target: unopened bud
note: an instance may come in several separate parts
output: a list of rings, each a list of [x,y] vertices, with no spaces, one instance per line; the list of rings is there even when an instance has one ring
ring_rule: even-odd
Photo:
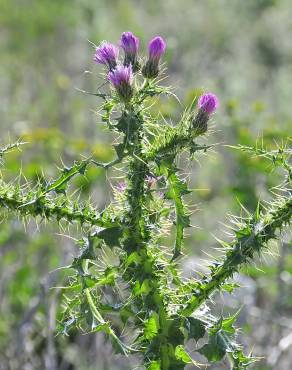
[[[199,109],[197,114],[193,121],[193,129],[195,130],[195,134],[198,135],[204,134],[207,131],[208,127],[208,121],[210,117],[216,110],[219,104],[218,98],[214,94],[210,93],[208,93],[201,96],[198,101],[198,109]]]
[[[145,78],[149,78],[149,79],[157,77],[159,73],[159,62],[163,54],[165,53],[166,45],[165,41],[159,36],[157,36],[150,41],[148,46],[149,56],[148,60],[142,70],[143,75]]]
[[[132,69],[134,73],[135,72],[139,70],[139,64],[137,59],[137,55],[139,47],[139,40],[133,33],[129,32],[124,32],[121,37],[120,44],[121,47],[124,51],[125,56],[124,61],[124,65],[127,66],[132,65]]]

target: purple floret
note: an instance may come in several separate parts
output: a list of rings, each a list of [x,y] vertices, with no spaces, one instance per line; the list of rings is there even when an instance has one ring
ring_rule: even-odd
[[[128,66],[118,65],[115,69],[109,72],[108,77],[109,81],[117,88],[124,84],[131,85],[133,77],[131,64],[130,66]]]
[[[131,32],[123,32],[121,36],[120,45],[126,54],[135,55],[137,54],[139,46],[139,39]]]
[[[133,78],[132,66],[117,65],[117,66],[114,70],[110,71],[108,75],[108,79],[113,85],[116,89],[121,99],[127,102],[132,98],[133,92],[132,86]]]
[[[159,60],[164,53],[165,53],[166,47],[166,43],[161,36],[157,36],[156,37],[152,39],[149,43],[148,47],[149,53],[149,59]]]
[[[123,180],[121,183],[120,181],[116,187],[116,190],[121,193],[125,191],[126,189],[126,184]]]
[[[114,69],[116,67],[118,54],[119,52],[118,47],[112,44],[105,41],[103,41],[100,45],[100,46],[96,48],[96,51],[93,59],[96,63],[103,64],[108,66],[110,70]]]
[[[198,108],[207,114],[210,115],[215,112],[219,104],[219,103],[218,99],[216,95],[212,93],[207,93],[199,97],[198,104]]]

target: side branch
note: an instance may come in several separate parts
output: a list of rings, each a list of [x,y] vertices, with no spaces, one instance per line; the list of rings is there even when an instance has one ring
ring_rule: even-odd
[[[239,270],[241,266],[251,261],[256,253],[261,253],[271,239],[276,239],[276,232],[286,225],[290,224],[292,215],[292,200],[291,196],[287,198],[280,198],[276,200],[270,209],[265,215],[261,216],[257,214],[246,221],[245,225],[235,232],[236,237],[234,241],[227,245],[229,249],[223,261],[215,264],[211,266],[211,275],[205,275],[202,279],[191,284],[192,296],[184,309],[180,310],[182,315],[190,315],[202,304],[209,299],[214,291],[220,288],[223,283],[235,274]]]
[[[169,155],[175,155],[184,149],[188,149],[192,155],[195,151],[205,151],[213,146],[211,145],[197,145],[194,141],[198,136],[202,135],[202,131],[200,131],[192,126],[189,122],[182,122],[176,127],[168,126],[164,132],[160,133],[152,143],[150,148],[144,155],[145,161],[151,161],[166,157]]]
[[[78,204],[69,202],[63,198],[51,199],[47,197],[42,197],[38,199],[35,199],[35,192],[31,190],[25,193],[18,187],[8,184],[2,182],[0,185],[0,207],[14,211],[18,213],[22,216],[39,216],[46,219],[56,218],[57,221],[64,220],[71,222],[79,222],[80,224],[97,225],[102,225],[101,218],[96,210],[92,207],[88,205],[82,206]]]

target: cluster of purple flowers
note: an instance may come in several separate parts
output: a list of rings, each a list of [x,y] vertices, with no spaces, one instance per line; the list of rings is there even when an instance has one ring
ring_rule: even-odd
[[[120,97],[127,103],[133,96],[133,89],[132,85],[135,72],[139,71],[140,65],[138,60],[139,40],[132,32],[124,32],[121,36],[119,44],[124,53],[124,59],[123,64],[118,63],[119,48],[113,44],[103,41],[96,49],[94,57],[94,62],[101,64],[106,65],[108,69],[108,79],[115,88]],[[161,36],[156,36],[148,43],[148,58],[141,71],[143,76],[148,79],[152,79],[158,76],[159,72],[159,65],[161,58],[164,54],[166,49],[166,43]],[[198,103],[198,113],[193,122],[193,127],[200,133],[204,133],[207,129],[207,122],[209,118],[216,110],[218,106],[218,99],[213,93],[206,93],[199,98]]]
[[[97,63],[102,64],[107,66],[109,71],[108,76],[109,81],[113,84],[121,98],[125,101],[129,101],[133,94],[132,84],[133,80],[133,74],[141,68],[138,60],[139,40],[132,32],[124,32],[121,36],[119,46],[124,50],[124,60],[123,64],[118,64],[118,59],[119,51],[118,47],[110,43],[103,41],[96,49],[94,57],[94,61]],[[150,41],[148,47],[149,56],[145,65],[142,69],[142,73],[144,77],[149,79],[157,77],[159,70],[159,62],[166,49],[166,43],[159,35]]]

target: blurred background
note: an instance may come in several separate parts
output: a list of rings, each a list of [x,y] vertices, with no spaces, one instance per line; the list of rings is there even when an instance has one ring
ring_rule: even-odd
[[[244,155],[223,145],[253,145],[262,139],[268,148],[273,148],[291,136],[292,118],[291,104],[292,94],[292,0],[163,0],[0,0],[0,145],[19,139],[29,142],[21,152],[15,151],[8,154],[0,176],[7,181],[23,182],[25,178],[33,185],[39,177],[53,178],[62,162],[69,165],[72,161],[94,153],[95,159],[107,161],[114,157],[110,145],[112,137],[106,133],[97,112],[100,102],[97,98],[80,93],[77,89],[95,90],[101,82],[99,73],[103,70],[92,62],[94,49],[89,41],[97,44],[102,40],[117,42],[122,31],[132,30],[141,40],[141,47],[145,52],[149,38],[158,34],[165,38],[168,44],[166,59],[168,69],[165,84],[174,86],[182,103],[186,104],[203,91],[212,91],[218,95],[221,103],[214,126],[214,133],[208,137],[207,143],[220,143],[211,154],[188,166],[186,174],[195,190],[190,200],[197,207],[192,222],[197,228],[191,229],[185,246],[188,256],[181,262],[186,274],[190,275],[205,265],[206,253],[215,254],[216,241],[214,235],[225,239],[223,223],[228,223],[227,213],[241,214],[241,204],[254,211],[258,199],[270,199],[269,189],[281,182],[283,173],[272,170],[267,162]],[[56,315],[60,307],[60,291],[51,287],[65,285],[66,276],[56,268],[69,264],[77,251],[73,240],[65,236],[79,237],[81,233],[76,225],[65,230],[54,224],[27,222],[1,212],[0,237],[0,370],[106,370],[131,369],[130,363],[114,355],[102,335],[82,335],[76,332],[67,337],[55,337]],[[253,266],[244,269],[237,278],[243,286],[231,296],[218,295],[213,306],[216,311],[227,313],[241,308],[238,324],[243,328],[239,338],[246,350],[261,358],[252,368],[259,370],[292,369],[292,255],[291,240],[287,234],[282,243],[274,243],[270,252]],[[86,178],[77,178],[72,187],[81,188],[81,199],[91,196],[100,209],[112,198],[110,183],[102,169],[90,168]],[[167,120],[175,119],[182,108],[173,98],[155,106]],[[227,369],[227,364],[223,363],[209,369]]]

